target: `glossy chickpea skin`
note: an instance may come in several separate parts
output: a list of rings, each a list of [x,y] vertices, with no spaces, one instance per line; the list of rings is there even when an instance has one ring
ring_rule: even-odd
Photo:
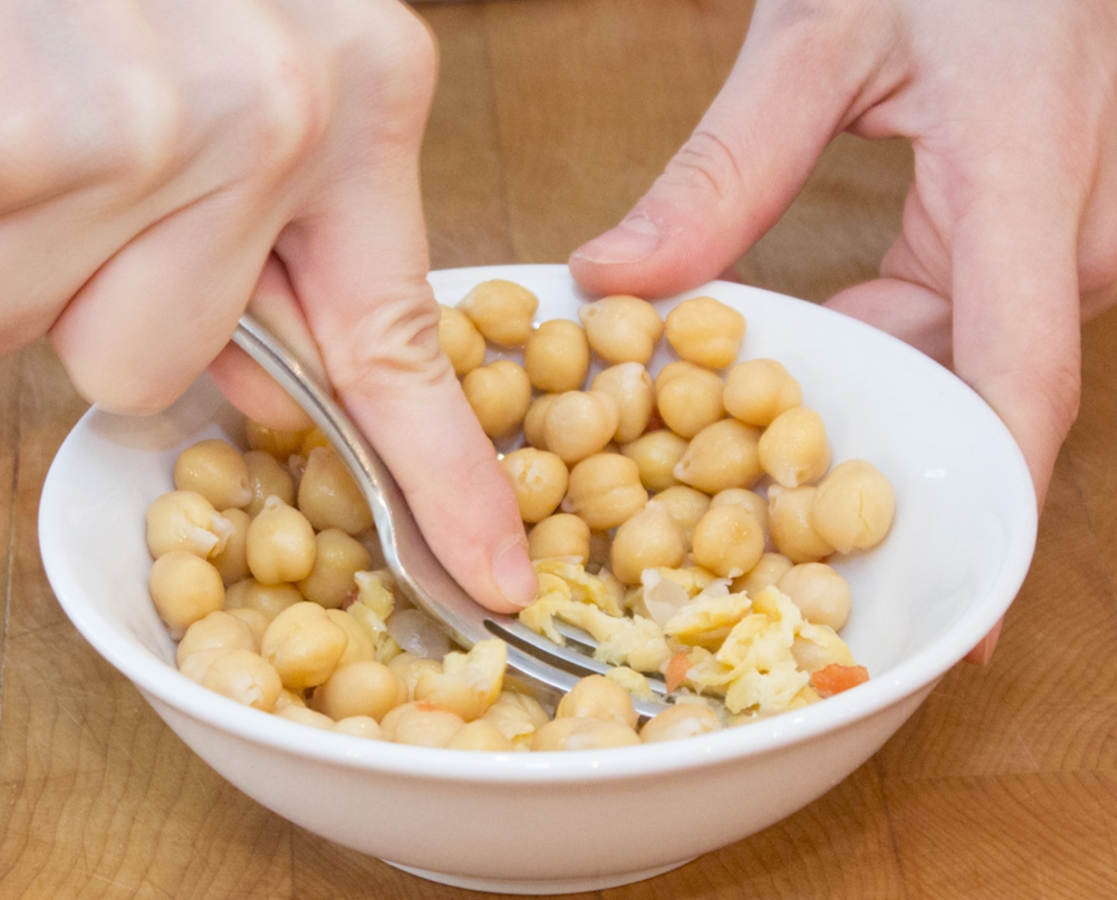
[[[211,556],[210,560],[218,570],[225,584],[229,585],[248,576],[249,572],[246,551],[247,531],[252,519],[244,510],[237,508],[222,510],[221,515],[231,526],[224,548],[219,552]]]
[[[638,362],[628,362],[609,367],[596,375],[591,384],[591,391],[605,393],[612,397],[618,409],[618,422],[613,439],[622,444],[631,442],[644,433],[655,410],[655,394],[654,381],[645,367]]]
[[[346,634],[348,641],[344,652],[337,662],[338,668],[357,662],[377,659],[377,647],[371,632],[346,611],[334,608],[326,610],[328,618],[342,629]]]
[[[630,585],[639,584],[644,569],[660,567],[676,568],[681,566],[685,560],[688,546],[685,532],[666,507],[650,500],[646,506],[617,528],[611,545],[610,569],[621,582]]]
[[[601,451],[610,443],[616,431],[619,420],[619,412],[615,401],[609,393],[596,391],[570,391],[560,395],[548,406],[543,424],[543,443],[546,448],[557,455],[566,465],[572,465]]]
[[[735,592],[742,590],[746,591],[750,596],[754,596],[765,588],[775,585],[784,574],[793,567],[794,563],[787,557],[780,553],[766,552],[749,572],[734,581],[731,589]]]
[[[269,497],[259,515],[252,520],[246,535],[246,558],[253,577],[263,585],[300,581],[311,573],[316,557],[316,543],[314,530],[303,513],[274,496]]]
[[[280,678],[274,667],[256,653],[247,649],[231,649],[215,658],[205,670],[201,680],[203,686],[238,702],[266,712],[273,710],[282,688]]]
[[[703,492],[685,485],[677,485],[653,495],[652,499],[667,508],[675,520],[682,526],[688,547],[692,545],[695,527],[711,506],[711,498]]]
[[[465,725],[465,721],[458,715],[436,704],[425,701],[412,701],[395,708],[387,713],[381,723],[383,739],[407,745],[431,747],[446,747],[453,738]]]
[[[829,467],[831,455],[824,422],[816,411],[807,407],[799,406],[788,410],[774,419],[760,437],[757,447],[760,463],[764,471],[783,487],[793,488],[816,481],[824,475]]]
[[[828,626],[835,631],[840,631],[848,620],[852,604],[850,587],[842,575],[825,563],[812,562],[794,566],[782,575],[776,583],[776,587],[793,601],[807,620],[815,624]]]
[[[722,730],[723,726],[717,716],[710,708],[691,703],[679,703],[655,715],[640,730],[639,735],[643,743],[653,743],[703,735]]]
[[[224,606],[225,610],[247,609],[262,613],[270,621],[285,609],[305,599],[294,585],[286,583],[264,585],[250,577],[236,582],[226,590]]]
[[[723,402],[728,413],[745,423],[763,427],[769,424],[782,413],[802,404],[802,391],[799,383],[782,364],[775,360],[760,358],[741,362],[731,368],[726,375]]]
[[[640,481],[638,468],[633,461],[619,454],[603,453],[589,457],[571,468],[567,494],[562,503],[562,510],[580,516],[593,531],[605,531],[621,524],[645,506],[648,498],[647,492]]]
[[[307,457],[306,466],[298,485],[297,506],[316,530],[336,528],[350,535],[358,535],[372,527],[373,519],[367,502],[339,454],[331,448],[315,447]]]
[[[762,437],[757,429],[733,419],[723,419],[707,426],[693,437],[673,473],[678,481],[712,495],[729,488],[751,487],[763,474],[759,452],[759,444]]]
[[[248,418],[245,423],[246,439],[250,450],[267,453],[277,460],[286,460],[289,456],[298,453],[306,432],[302,431],[279,430],[271,428]]]
[[[465,724],[449,741],[446,745],[447,749],[471,751],[506,752],[515,749],[512,743],[495,724],[484,719],[477,719]]]
[[[764,552],[765,538],[763,529],[754,515],[742,506],[734,505],[726,505],[710,508],[696,525],[693,538],[692,554],[695,562],[713,572],[720,577],[734,577],[747,572],[755,566]]]
[[[529,337],[524,348],[524,368],[533,386],[540,391],[558,393],[580,389],[585,382],[590,364],[590,347],[585,332],[577,322],[564,319],[555,319],[542,322]]]
[[[240,508],[248,505],[252,498],[252,492],[245,463],[240,452],[228,442],[217,438],[198,442],[182,451],[176,459],[173,471],[173,479],[176,489],[195,491],[205,497],[216,509]]]
[[[555,393],[547,393],[534,398],[530,403],[523,422],[523,433],[525,442],[529,445],[541,449],[547,449],[544,427],[547,413],[550,407],[561,394]]]
[[[778,551],[796,563],[808,562],[821,560],[834,552],[834,547],[821,536],[812,525],[810,513],[817,488],[811,484],[792,489],[784,489],[774,485],[768,489],[769,506],[768,529],[772,541]]]
[[[157,497],[147,508],[145,517],[147,546],[154,559],[172,550],[180,550],[192,553],[204,559],[221,553],[235,526],[219,514],[206,498],[194,491],[176,490]]]
[[[649,491],[661,491],[679,483],[674,474],[674,469],[685,453],[689,443],[686,439],[667,429],[658,429],[642,435],[632,442],[624,444],[621,448],[622,454],[634,460],[639,468],[641,481]]]
[[[566,493],[569,473],[565,463],[554,453],[530,447],[525,447],[504,455],[500,462],[512,485],[522,521],[536,524],[551,515],[558,507]]]
[[[222,608],[225,590],[219,573],[211,563],[188,551],[171,549],[154,560],[149,576],[149,590],[156,610],[174,639],[178,640],[193,623]]]
[[[667,340],[681,358],[712,369],[722,369],[732,364],[738,355],[746,329],[746,320],[740,312],[711,297],[697,297],[683,301],[666,316],[665,329]]]
[[[346,649],[348,639],[344,630],[330,619],[326,610],[312,602],[304,601],[293,605],[276,616],[265,633],[261,645],[261,655],[276,668],[286,689],[299,690],[320,685],[330,677]]]
[[[574,686],[559,702],[555,712],[555,718],[586,717],[618,722],[630,728],[635,728],[638,717],[628,692],[620,685],[603,675],[589,675],[579,680]]]
[[[579,307],[578,316],[584,326],[591,348],[610,365],[633,361],[647,365],[664,330],[664,324],[660,313],[649,303],[632,295],[611,295]]]
[[[439,342],[440,349],[445,353],[459,378],[483,364],[486,350],[485,338],[465,313],[457,308],[440,305]]]
[[[531,384],[526,372],[517,362],[504,359],[476,368],[463,378],[462,385],[466,397],[486,434],[493,439],[506,437],[521,428],[531,402],[532,392]]]
[[[766,534],[768,530],[767,520],[768,516],[768,503],[767,499],[754,491],[746,488],[734,488],[724,489],[716,493],[711,499],[711,506],[717,506],[733,504],[741,505],[750,510],[757,518]]]
[[[726,416],[722,398],[724,383],[716,373],[686,361],[677,361],[667,365],[660,371],[655,380],[656,405],[660,418],[674,432],[685,438],[692,438],[704,428]]]
[[[306,599],[313,601],[326,608],[333,609],[340,607],[347,597],[355,588],[355,573],[370,569],[372,562],[371,555],[364,545],[340,529],[331,528],[318,532],[315,536],[316,551],[312,568],[309,574],[297,583],[297,587]]]
[[[269,496],[278,496],[287,505],[294,505],[296,501],[295,484],[292,476],[270,453],[260,450],[250,450],[243,455],[253,497],[244,509],[253,518],[263,509],[264,503]]]
[[[392,709],[408,701],[408,687],[402,677],[383,664],[373,660],[365,660],[339,666],[326,681],[314,690],[312,708],[327,715],[335,721],[355,716],[368,716],[379,722]]]
[[[895,512],[895,494],[890,481],[873,465],[865,460],[851,459],[837,465],[819,484],[810,509],[810,522],[822,538],[830,543],[841,553],[870,549],[880,543],[890,530]]]
[[[554,719],[538,729],[533,736],[531,750],[538,752],[588,750],[640,745],[640,739],[634,729],[620,722],[595,718],[571,717]]]
[[[538,522],[528,533],[528,547],[529,557],[533,560],[564,558],[575,559],[584,565],[589,561],[591,529],[579,516],[567,513],[557,513]]]
[[[202,650],[223,649],[243,649],[258,652],[259,644],[253,630],[247,622],[225,611],[216,610],[191,624],[186,630],[176,649],[176,663],[180,666],[189,655]]]
[[[464,312],[487,340],[501,347],[510,348],[522,347],[531,335],[534,315],[538,307],[538,298],[529,290],[515,283],[500,279],[493,279],[477,285],[458,303],[457,308]]]

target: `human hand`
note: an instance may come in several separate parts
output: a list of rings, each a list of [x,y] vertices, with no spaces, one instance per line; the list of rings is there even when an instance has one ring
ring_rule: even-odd
[[[828,141],[844,130],[869,138],[905,136],[914,144],[915,176],[906,201],[902,232],[883,260],[880,279],[842,291],[828,305],[892,332],[948,364],[989,402],[1011,429],[1028,462],[1041,508],[1060,446],[1078,412],[1080,321],[1117,303],[1117,7],[1106,0],[958,0],[930,5],[913,0],[821,0],[807,5],[760,1],[740,56],[726,84],[688,142],[620,225],[577,250],[569,260],[576,280],[592,293],[670,294],[715,277],[776,222],[798,192]],[[996,641],[996,631],[968,658],[987,661]]]
[[[322,370],[399,482],[429,542],[464,588],[488,607],[506,612],[533,599],[536,584],[519,515],[505,477],[437,344],[438,309],[426,280],[428,257],[418,186],[418,153],[436,69],[433,41],[420,20],[397,0],[237,2],[114,2],[94,4],[16,0],[0,8],[0,153],[5,173],[0,186],[0,352],[48,333],[79,392],[111,410],[142,414],[168,406],[211,362],[214,379],[239,407],[278,426],[299,420],[291,406],[239,350],[225,346],[250,298],[257,314]]]

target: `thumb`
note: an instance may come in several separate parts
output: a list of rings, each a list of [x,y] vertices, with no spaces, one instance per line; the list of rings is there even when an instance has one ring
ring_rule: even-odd
[[[759,3],[742,51],[726,82],[686,144],[678,151],[656,182],[619,225],[575,250],[569,261],[573,276],[584,289],[595,294],[628,292],[646,296],[668,295],[716,277],[779,219],[803,185],[827,143],[864,109],[864,89],[886,54],[888,23],[861,11],[862,3],[825,2],[791,13],[791,4]]]

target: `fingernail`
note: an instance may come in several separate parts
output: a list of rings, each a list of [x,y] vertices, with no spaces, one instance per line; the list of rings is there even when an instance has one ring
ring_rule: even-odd
[[[535,600],[538,585],[536,573],[527,553],[526,541],[514,538],[513,541],[497,551],[493,558],[492,574],[497,586],[505,599],[510,603],[521,608],[528,606]]]
[[[573,256],[591,262],[609,264],[635,262],[647,257],[656,250],[660,242],[660,233],[658,227],[645,215],[638,213],[625,218],[618,226],[590,241],[574,252]]]

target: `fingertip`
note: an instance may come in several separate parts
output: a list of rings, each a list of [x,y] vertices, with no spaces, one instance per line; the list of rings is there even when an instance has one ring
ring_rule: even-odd
[[[982,666],[989,664],[997,644],[1003,623],[1003,618],[994,627],[964,658],[965,662],[975,665]]]
[[[489,607],[498,612],[516,612],[531,604],[535,600],[538,590],[538,579],[533,565],[528,554],[526,536],[521,534],[510,539],[498,546],[492,561],[492,578],[499,594],[494,600],[498,606]]]

